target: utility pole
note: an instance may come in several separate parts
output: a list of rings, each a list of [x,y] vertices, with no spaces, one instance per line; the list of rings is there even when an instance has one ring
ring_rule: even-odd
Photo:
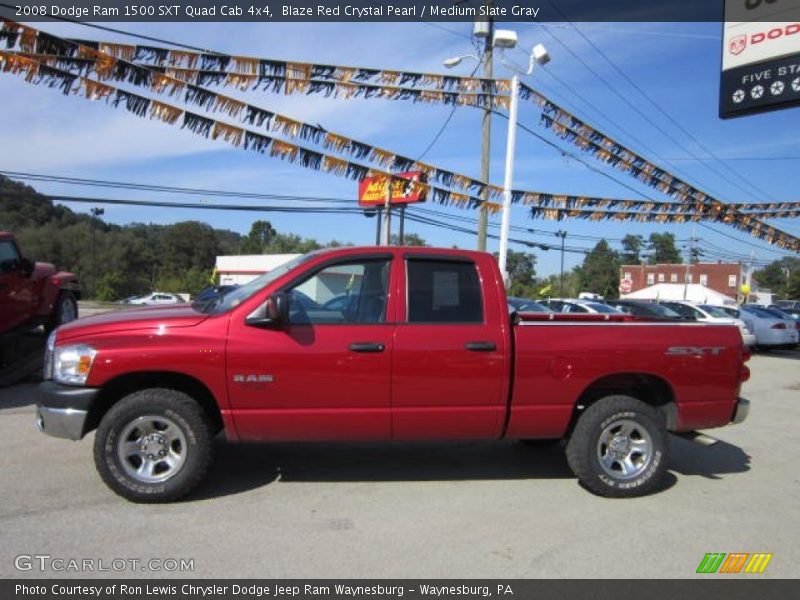
[[[485,103],[482,124],[482,146],[481,169],[481,180],[486,185],[481,196],[483,203],[479,209],[477,250],[486,252],[486,246],[488,219],[488,211],[485,204],[489,198],[490,159],[492,102],[493,97],[489,96],[487,105]],[[484,38],[483,67],[482,77],[486,79],[493,79],[493,45],[494,23],[493,17],[488,16],[488,35]],[[487,8],[487,13],[491,13],[493,0],[484,0]]]
[[[391,177],[387,176],[386,181],[386,191],[383,218],[383,237],[381,245],[388,246],[391,242],[391,208],[392,186],[393,181]]]
[[[564,263],[565,243],[565,239],[567,235],[567,231],[559,230],[556,235],[561,238],[560,276],[560,280],[559,295],[562,299],[564,296],[563,290],[564,286]]]
[[[688,294],[688,288],[690,273],[692,262],[694,255],[694,244],[695,240],[694,233],[694,228],[693,233],[689,240],[689,248],[685,272],[684,283],[684,287],[683,300],[686,301]]]
[[[92,222],[92,238],[91,242],[92,264],[91,270],[92,274],[92,296],[96,296],[96,282],[97,278],[96,267],[96,226],[98,217],[104,214],[104,209],[95,207],[94,207],[89,210],[93,217]]]

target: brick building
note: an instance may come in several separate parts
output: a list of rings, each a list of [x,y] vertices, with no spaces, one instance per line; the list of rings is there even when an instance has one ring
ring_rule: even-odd
[[[631,293],[635,292],[660,283],[682,284],[686,283],[702,285],[735,300],[738,298],[740,285],[746,280],[746,268],[740,263],[700,263],[694,264],[623,265],[620,269],[620,279],[632,281]],[[751,283],[755,288],[755,282]]]

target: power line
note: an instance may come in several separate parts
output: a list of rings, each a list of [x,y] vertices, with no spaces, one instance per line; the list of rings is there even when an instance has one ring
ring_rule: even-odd
[[[716,160],[715,154],[658,103],[646,92],[598,46],[573,23],[567,19],[569,24],[581,37],[587,43],[630,85],[659,112],[668,119],[670,123],[676,127],[706,153]],[[721,161],[716,161],[741,181],[757,194],[763,195],[762,191],[736,171]],[[564,13],[554,6],[552,2],[548,0],[549,4],[566,19]],[[730,181],[736,187],[746,193],[745,189]],[[721,177],[725,177],[715,169],[710,169]],[[690,155],[695,156],[690,150]]]

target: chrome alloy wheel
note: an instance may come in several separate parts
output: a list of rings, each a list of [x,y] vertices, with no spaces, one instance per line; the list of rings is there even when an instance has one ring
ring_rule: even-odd
[[[635,421],[627,419],[622,419],[613,422],[604,428],[598,440],[597,447],[597,455],[601,466],[606,473],[616,479],[632,479],[643,473],[650,464],[653,453],[653,443],[650,435],[644,427]]]
[[[184,433],[172,420],[162,416],[146,415],[135,419],[124,428],[117,442],[117,457],[126,474],[143,483],[158,483],[168,480],[179,472],[186,459],[187,445]]]

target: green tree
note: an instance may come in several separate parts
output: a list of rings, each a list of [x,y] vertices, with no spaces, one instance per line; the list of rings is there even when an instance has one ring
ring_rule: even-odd
[[[581,291],[593,292],[601,295],[606,298],[618,298],[619,278],[619,254],[610,248],[606,240],[601,240],[587,255],[582,265],[577,268],[578,281]]]
[[[641,253],[645,246],[644,238],[641,235],[627,234],[622,240],[623,251],[620,257],[621,264],[628,265],[639,265],[642,263],[641,258]]]
[[[779,295],[780,299],[793,299],[800,298],[800,258],[790,257],[785,257],[771,263],[764,268],[753,273],[753,277],[762,287],[766,288]]]
[[[682,264],[682,260],[680,252],[677,247],[674,234],[670,233],[652,233],[649,237],[648,242],[649,264]]]
[[[422,247],[428,245],[426,241],[421,237],[417,234],[413,233],[404,233],[404,246],[413,246]],[[391,234],[390,245],[400,245],[399,238],[398,234]]]
[[[251,226],[250,231],[246,237],[241,240],[241,244],[239,250],[241,254],[263,254],[267,252],[267,249],[273,241],[277,232],[269,221],[261,220],[256,220]]]
[[[532,298],[536,296],[538,289],[535,277],[536,273],[535,271],[536,257],[533,253],[517,252],[509,249],[507,255],[507,270],[509,274],[509,284],[508,295],[513,296]]]

